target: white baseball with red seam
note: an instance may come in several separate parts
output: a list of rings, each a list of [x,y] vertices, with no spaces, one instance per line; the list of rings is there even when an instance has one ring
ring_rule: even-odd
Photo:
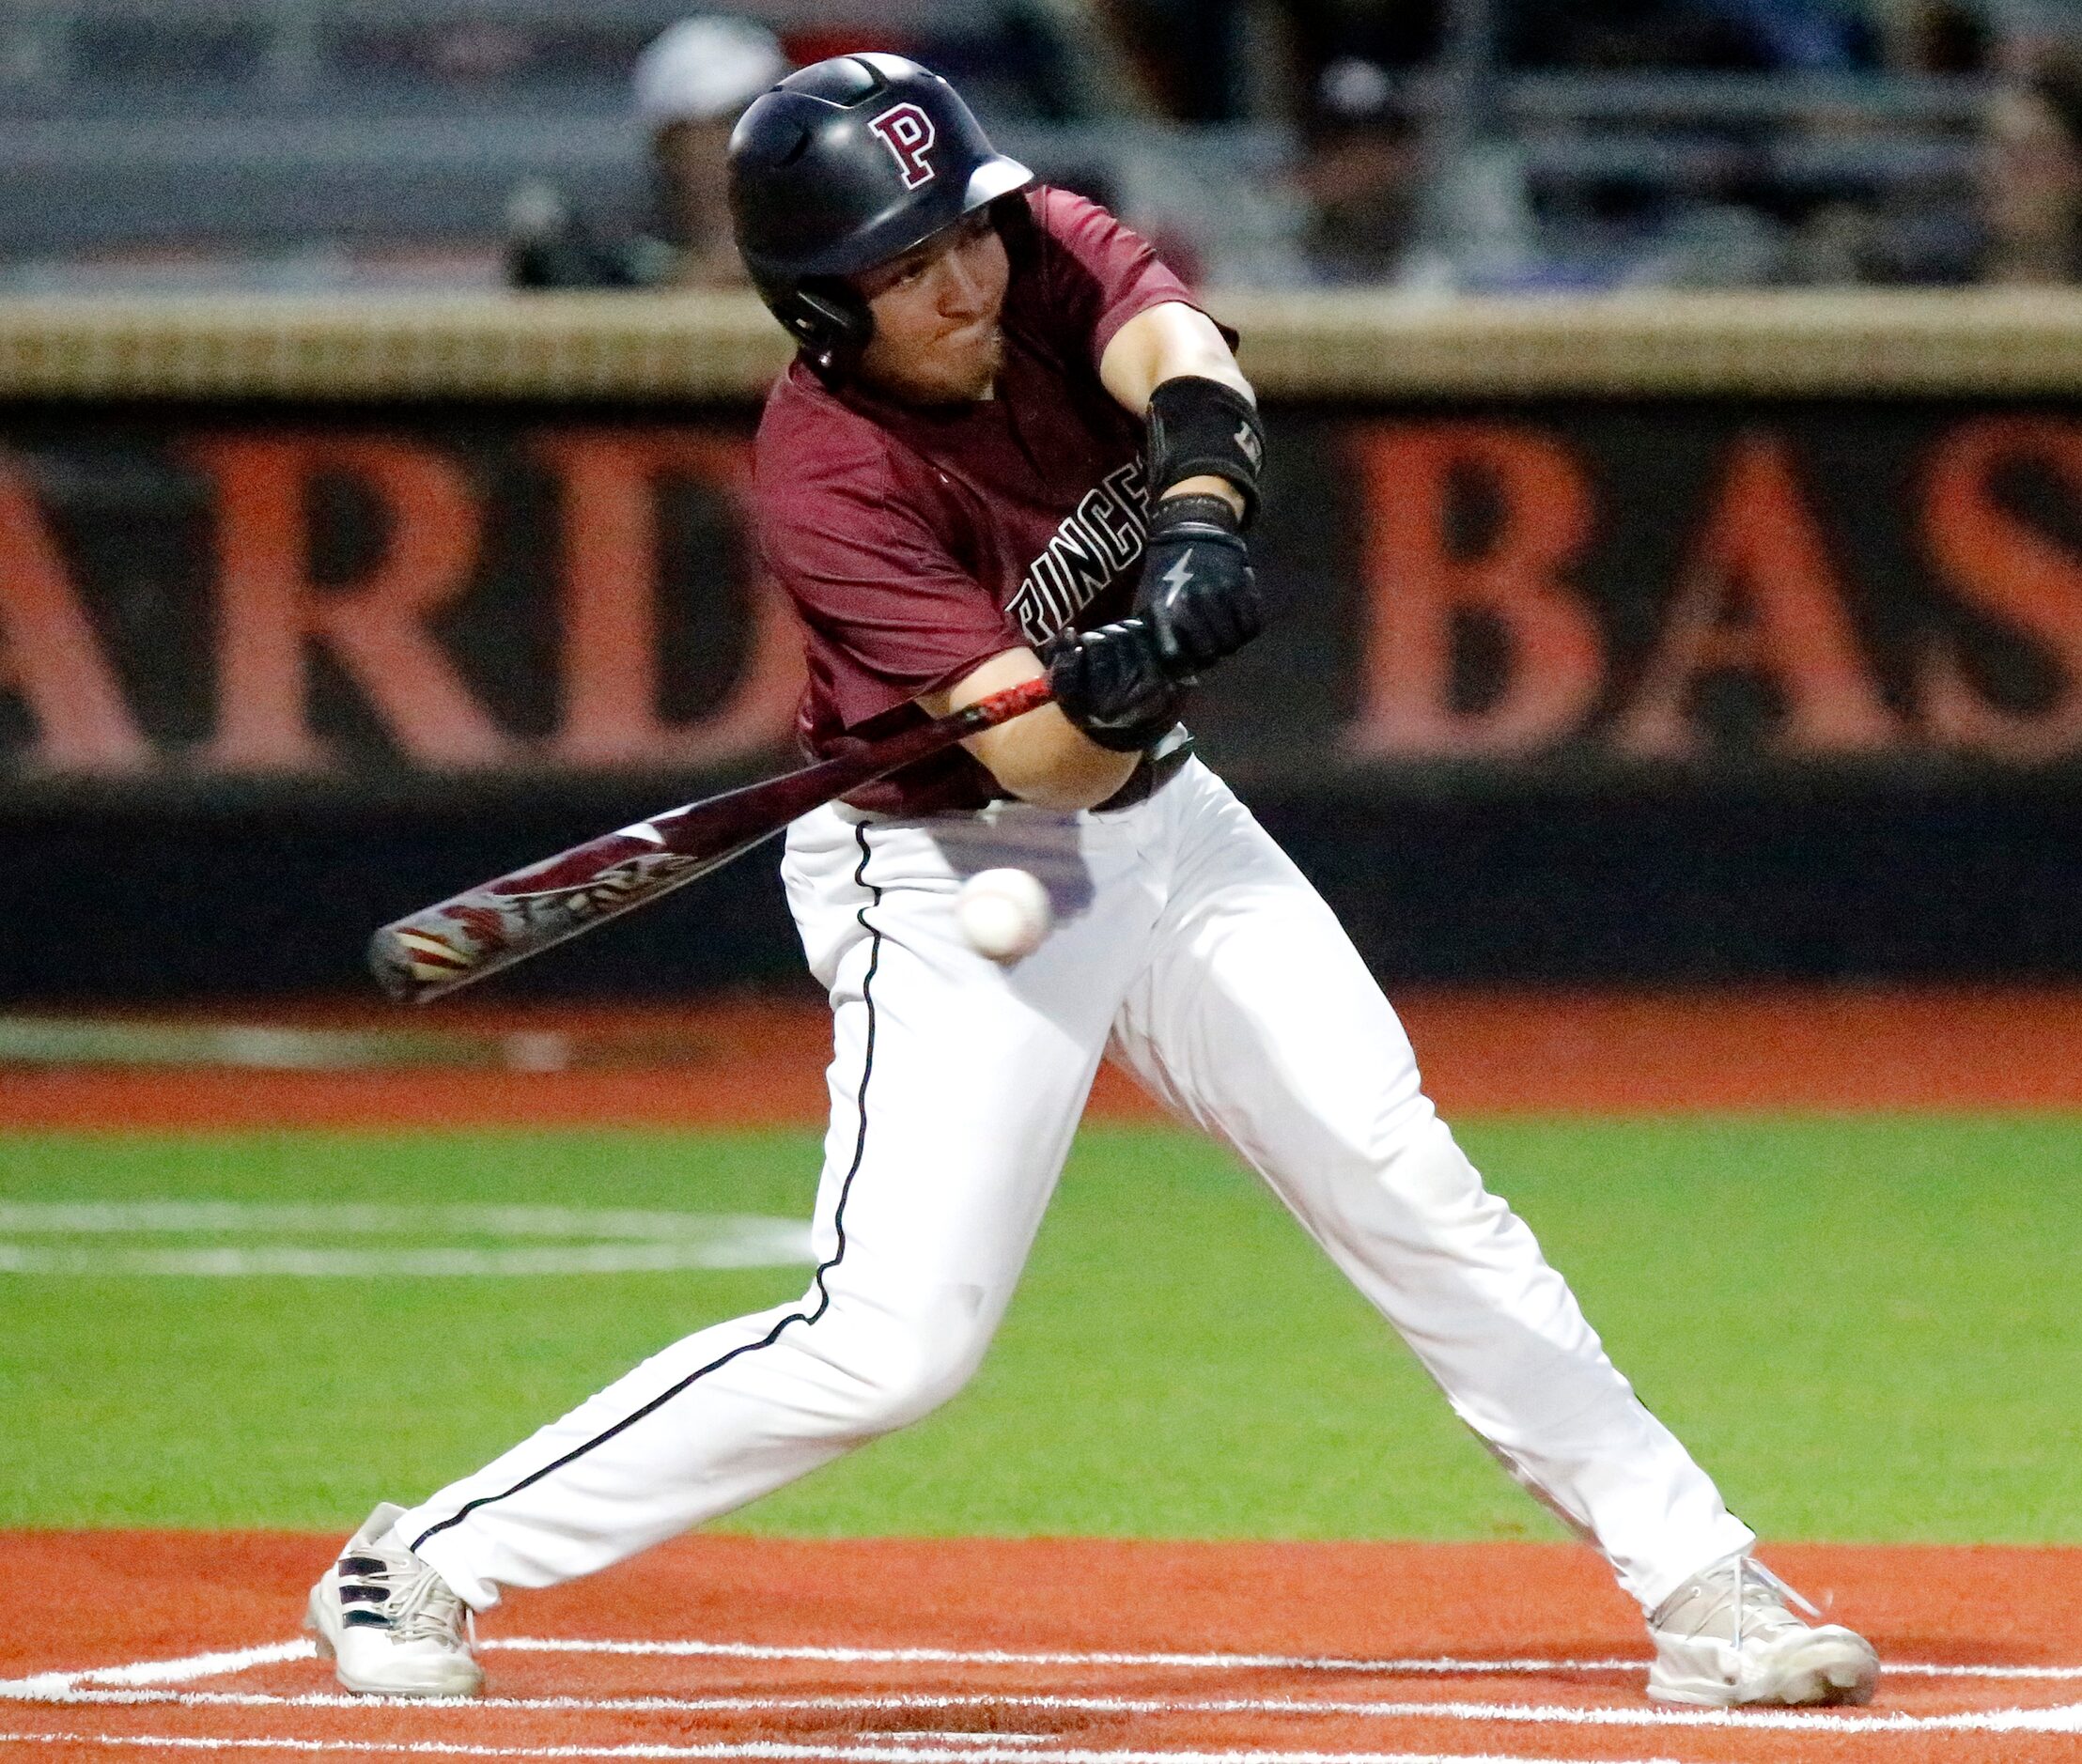
[[[956,900],[956,918],[965,938],[975,951],[997,962],[1011,963],[1033,952],[1052,927],[1052,911],[1045,888],[1031,873],[1009,867],[981,871],[965,881]]]

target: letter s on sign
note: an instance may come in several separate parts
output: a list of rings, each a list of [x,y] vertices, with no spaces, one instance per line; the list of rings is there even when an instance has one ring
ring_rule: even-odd
[[[935,171],[924,156],[937,141],[937,132],[931,118],[916,103],[903,102],[872,118],[867,126],[887,147],[896,162],[907,189],[915,189],[933,178]]]

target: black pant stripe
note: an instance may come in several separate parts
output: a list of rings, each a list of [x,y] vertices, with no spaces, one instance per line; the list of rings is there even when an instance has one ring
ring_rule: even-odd
[[[845,1212],[854,1180],[863,1163],[867,1133],[867,1091],[874,1062],[878,1023],[871,986],[878,969],[883,936],[865,918],[869,905],[879,905],[882,890],[864,881],[869,854],[865,823],[855,828],[862,857],[854,877],[856,885],[868,890],[873,899],[855,915],[870,939],[870,956],[862,989],[867,1022],[862,1071],[857,1094],[858,1133],[854,1153],[833,1214],[838,1244],[831,1257],[816,1268],[812,1282],[818,1295],[815,1307],[782,1317],[763,1338],[734,1349],[700,1368],[622,1419],[504,1491],[469,1501],[451,1517],[427,1528],[409,1545],[415,1553],[437,1534],[457,1524],[473,1512],[518,1493],[616,1436],[687,1390],[698,1381],[745,1354],[771,1346],[791,1323],[814,1324],[826,1313],[831,1301],[825,1276],[839,1263],[846,1252]]]

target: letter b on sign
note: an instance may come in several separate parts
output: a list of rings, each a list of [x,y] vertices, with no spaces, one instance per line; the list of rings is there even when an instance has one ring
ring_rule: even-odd
[[[893,154],[907,189],[916,189],[935,177],[934,169],[924,157],[938,137],[932,119],[916,103],[905,102],[875,116],[868,126]]]

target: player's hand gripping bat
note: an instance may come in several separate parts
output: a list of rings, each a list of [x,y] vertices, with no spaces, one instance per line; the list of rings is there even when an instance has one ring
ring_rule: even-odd
[[[1050,702],[1053,689],[1045,676],[1008,689],[926,724],[875,740],[854,740],[821,763],[651,817],[458,894],[379,929],[371,940],[367,960],[380,984],[395,998],[425,1002],[493,973],[711,872],[783,830],[793,819],[857,787]]]

